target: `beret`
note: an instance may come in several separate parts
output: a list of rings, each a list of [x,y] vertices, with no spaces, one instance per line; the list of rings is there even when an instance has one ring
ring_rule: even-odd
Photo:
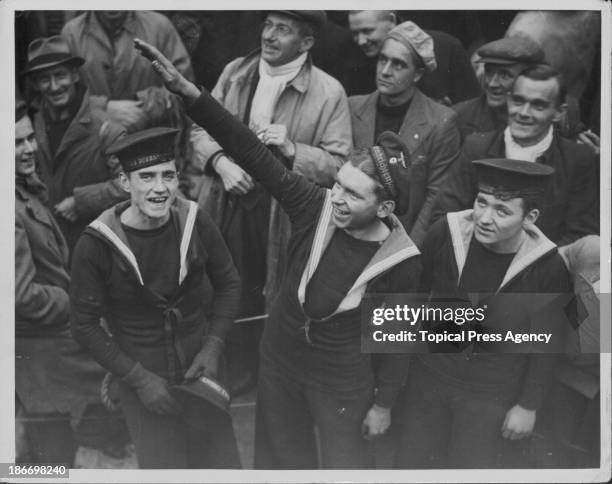
[[[511,198],[543,194],[550,177],[554,172],[554,168],[541,163],[502,158],[476,160],[472,162],[476,168],[478,179],[479,190],[498,196]]]
[[[317,10],[307,10],[285,11],[279,11],[269,11],[272,12],[276,12],[281,13],[288,16],[300,21],[306,22],[311,24],[320,29],[327,21],[327,16],[325,11]]]
[[[401,43],[420,57],[425,67],[429,71],[433,71],[437,68],[437,64],[435,55],[433,39],[415,23],[410,21],[406,21],[398,25],[389,31],[385,40],[389,39],[393,39]]]

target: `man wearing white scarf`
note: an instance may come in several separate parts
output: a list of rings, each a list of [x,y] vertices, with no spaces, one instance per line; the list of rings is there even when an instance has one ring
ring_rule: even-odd
[[[331,187],[337,170],[341,166],[352,147],[351,123],[346,96],[339,82],[313,65],[309,52],[326,17],[323,11],[308,10],[304,11],[271,11],[266,13],[261,33],[261,48],[244,57],[236,59],[226,66],[211,94],[226,108],[240,119],[292,169],[318,184]],[[238,318],[265,315],[267,303],[277,294],[281,275],[284,269],[289,232],[289,222],[286,216],[253,179],[228,156],[217,143],[200,128],[195,128],[191,137],[194,149],[193,164],[204,173],[197,204],[209,212],[220,227],[242,279],[242,299]],[[229,336],[227,355],[234,394],[253,384],[257,363],[257,334],[253,334],[253,322],[236,326]]]
[[[554,170],[537,225],[547,237],[561,247],[571,243],[585,236],[599,234],[599,161],[597,155],[587,147],[564,138],[554,129],[554,123],[561,119],[566,109],[566,89],[563,79],[558,72],[549,66],[541,64],[527,68],[517,78],[508,96],[508,124],[506,129],[484,133],[475,133],[466,137],[460,156],[448,176],[438,196],[434,210],[434,219],[445,213],[467,209],[473,206],[476,193],[476,173],[471,165],[473,160],[493,158],[505,158],[522,160],[550,165]]]

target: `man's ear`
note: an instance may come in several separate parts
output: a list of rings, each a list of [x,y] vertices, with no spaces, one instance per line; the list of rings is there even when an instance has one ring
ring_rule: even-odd
[[[397,24],[397,15],[393,12],[389,12],[387,18],[387,20],[393,24],[395,27]]]
[[[423,68],[418,68],[415,73],[414,80],[414,84],[418,83],[424,74],[425,73],[425,69]]]
[[[530,224],[535,224],[535,223],[539,217],[540,213],[541,212],[537,209],[532,209],[525,215],[523,221],[523,225]]]
[[[122,170],[119,174],[119,179],[121,187],[123,190],[129,193],[130,191],[130,183],[128,175],[124,172]]]
[[[379,203],[379,205],[377,211],[376,216],[381,219],[387,217],[393,213],[395,209],[395,202],[392,200],[386,200],[384,201]]]
[[[556,112],[553,118],[553,123],[558,123],[567,116],[567,111],[568,107],[567,103],[562,103],[556,108]]]
[[[299,51],[302,53],[309,51],[314,45],[315,43],[315,39],[313,36],[309,35],[302,38]]]

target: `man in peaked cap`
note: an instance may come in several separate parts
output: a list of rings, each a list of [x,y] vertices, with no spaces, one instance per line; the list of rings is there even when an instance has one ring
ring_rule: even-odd
[[[484,64],[484,92],[479,96],[456,104],[452,107],[457,113],[457,121],[461,134],[462,139],[474,132],[485,132],[503,128],[507,121],[506,97],[518,75],[528,66],[544,62],[544,52],[535,41],[526,36],[517,35],[496,40],[484,45],[477,50],[479,62]]]
[[[292,170],[323,186],[331,186],[338,168],[342,165],[352,146],[350,120],[346,96],[340,84],[330,76],[312,64],[310,51],[316,40],[318,29],[326,19],[324,11],[268,11],[261,32],[261,48],[231,62],[225,68],[212,92],[213,96],[254,131]],[[193,194],[200,206],[211,214],[220,227],[242,278],[242,297],[239,314],[240,318],[264,315],[278,291],[281,277],[287,263],[286,254],[290,222],[277,204],[227,153],[213,137],[199,135],[201,128],[193,131],[194,151],[193,166],[197,168],[201,192]],[[238,393],[255,384],[258,328],[251,323],[237,326],[228,339],[228,353],[234,393]]]
[[[383,43],[378,58],[376,78],[377,91],[367,95],[352,96],[349,100],[353,133],[353,142],[356,148],[364,148],[372,144],[381,132],[387,130],[397,133],[408,147],[409,154],[413,162],[410,180],[410,202],[407,213],[399,218],[417,246],[421,244],[429,227],[434,200],[448,169],[454,162],[459,151],[460,143],[454,112],[424,95],[416,85],[425,72],[436,68],[436,59],[431,37],[412,22],[407,21],[390,30]]]
[[[556,352],[561,350],[563,326],[561,304],[558,300],[540,310],[535,310],[541,293],[569,294],[571,290],[569,275],[556,246],[536,226],[540,205],[553,171],[551,167],[520,160],[487,159],[474,161],[478,176],[478,194],[472,209],[450,213],[433,224],[423,247],[423,273],[421,289],[435,300],[478,300],[478,305],[489,308],[482,323],[469,328],[504,338],[507,333],[552,334],[551,342],[534,349],[516,349],[513,342],[474,342],[452,353],[418,354],[411,365],[411,373],[398,405],[400,430],[400,442],[395,465],[400,468],[478,468],[505,467],[500,457],[503,439],[520,440],[531,434],[548,389],[552,382]],[[501,311],[493,312],[492,307],[502,307]]]
[[[149,58],[169,89],[182,97],[189,106],[189,116],[209,132],[232,159],[276,198],[291,219],[288,265],[265,327],[261,345],[261,358],[256,411],[255,467],[266,469],[362,468],[372,465],[366,440],[385,433],[390,424],[390,409],[401,386],[407,367],[405,357],[396,355],[381,355],[381,363],[374,371],[369,353],[361,353],[360,308],[364,294],[415,291],[420,271],[419,252],[393,212],[403,213],[408,207],[412,158],[401,139],[393,133],[382,133],[375,146],[356,153],[339,169],[333,189],[325,189],[290,170],[243,124],[206,93],[185,79],[156,48],[138,41],[135,45]],[[318,431],[321,462],[317,458],[315,425]]]
[[[88,224],[105,209],[125,198],[125,192],[120,188],[117,178],[119,167],[115,159],[104,152],[124,131],[122,127],[110,120],[98,98],[91,95],[87,85],[82,81],[80,68],[85,61],[71,51],[65,39],[60,36],[35,39],[29,44],[27,69],[24,71],[38,95],[33,104],[37,109],[33,117],[33,122],[38,144],[38,168],[42,179],[49,189],[49,204],[67,241],[69,250],[73,249],[80,234]]]
[[[72,331],[77,341],[91,352],[95,359],[118,379],[119,398],[135,445],[140,468],[175,468],[240,467],[231,423],[220,429],[215,425],[206,432],[184,420],[180,404],[170,394],[169,387],[203,375],[216,377],[224,338],[232,323],[239,297],[239,279],[228,251],[218,230],[207,215],[198,209],[197,204],[177,197],[178,181],[172,146],[177,130],[169,128],[154,128],[125,137],[117,142],[109,151],[117,156],[122,166],[121,184],[131,199],[107,210],[91,223],[79,240],[73,258],[71,291]],[[100,317],[105,317],[110,334],[100,325]]]

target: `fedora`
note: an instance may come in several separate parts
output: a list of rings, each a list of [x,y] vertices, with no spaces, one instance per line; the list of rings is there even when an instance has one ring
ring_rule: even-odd
[[[79,67],[85,62],[83,58],[72,54],[69,46],[65,39],[59,35],[46,38],[38,38],[31,42],[28,47],[27,58],[27,66],[25,70],[21,72],[21,75],[31,74],[52,67],[63,64],[70,64]]]

